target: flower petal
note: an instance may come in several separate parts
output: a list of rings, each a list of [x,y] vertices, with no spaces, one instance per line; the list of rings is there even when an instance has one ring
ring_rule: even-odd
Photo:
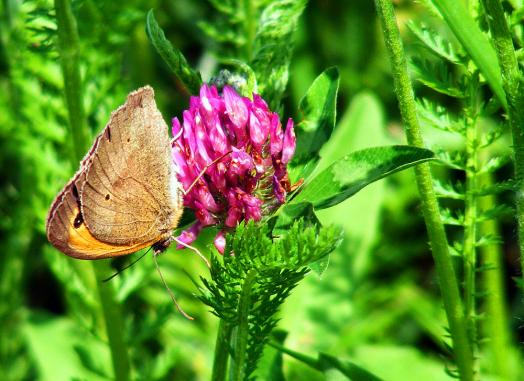
[[[215,237],[214,242],[214,244],[217,249],[220,253],[220,254],[224,254],[224,252],[226,244],[226,240],[225,235],[223,231],[219,231]]]
[[[283,144],[283,134],[281,124],[279,118],[277,114],[273,113],[271,117],[270,132],[270,152],[272,156],[276,157],[281,153]]]
[[[293,120],[289,117],[283,141],[282,156],[281,160],[283,164],[287,164],[290,161],[294,154],[296,146],[296,137],[294,131],[294,125]]]
[[[193,224],[190,228],[182,232],[176,239],[177,240],[189,245],[195,241],[203,227],[197,220],[197,222]],[[178,243],[177,248],[178,249],[183,249],[186,247]]]

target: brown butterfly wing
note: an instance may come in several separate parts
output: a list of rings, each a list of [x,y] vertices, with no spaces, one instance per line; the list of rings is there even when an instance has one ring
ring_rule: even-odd
[[[98,239],[108,243],[122,245],[134,245],[164,239],[171,235],[171,231],[177,224],[181,211],[181,203],[174,165],[171,155],[170,142],[167,126],[155,104],[153,90],[149,87],[144,87],[130,94],[125,104],[113,113],[109,122],[97,141],[96,147],[86,163],[86,179],[80,190],[81,210],[87,228]]]
[[[153,90],[146,86],[130,94],[126,103],[113,114],[108,124],[82,162],[78,172],[57,197],[50,208],[46,228],[49,241],[58,249],[70,256],[83,259],[96,259],[128,254],[167,238],[171,235],[171,229],[175,227],[181,213],[181,196],[171,160],[167,128],[154,102]],[[115,148],[117,142],[124,146]]]
[[[146,242],[135,245],[120,245],[110,244],[97,240],[86,227],[80,209],[80,203],[77,184],[81,184],[85,179],[85,172],[79,172],[65,187],[55,200],[49,212],[47,224],[47,236],[50,242],[59,250],[70,256],[81,259],[98,259],[122,255],[134,252],[151,245],[156,242]]]

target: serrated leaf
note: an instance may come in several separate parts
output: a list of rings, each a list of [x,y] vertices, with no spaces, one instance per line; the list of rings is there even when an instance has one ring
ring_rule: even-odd
[[[462,211],[458,210],[454,213],[457,213],[454,215],[452,211],[448,208],[441,208],[441,215],[442,223],[446,225],[457,226],[464,226],[464,216]]]
[[[413,57],[410,62],[411,64],[411,68],[415,75],[415,79],[430,88],[440,93],[456,98],[464,98],[465,94],[461,89],[461,87],[452,76],[452,74],[442,61],[431,61],[417,57]]]
[[[384,147],[374,147],[354,152],[337,161],[321,172],[303,187],[301,191],[290,203],[311,202],[316,209],[328,208],[335,205],[350,197],[367,185],[393,173],[435,158],[430,150],[407,146],[386,146]]]
[[[452,0],[431,0],[442,16],[456,37],[461,43],[463,47],[468,53],[487,81],[489,85],[503,106],[507,111],[507,103],[502,81],[502,77],[498,63],[498,59],[494,49],[487,37],[480,29],[475,21],[470,15],[463,2]]]
[[[479,174],[490,173],[495,171],[510,161],[510,157],[502,157],[496,156],[498,157],[493,157],[491,158],[486,162],[482,164],[480,169],[477,173]]]
[[[298,20],[306,4],[306,0],[274,0],[263,10],[260,19],[254,42],[254,53],[252,61],[250,63],[256,73],[260,91],[263,98],[267,100],[271,109],[277,110],[280,105],[280,101],[288,81],[288,69],[293,47],[293,34],[297,26]]]
[[[435,178],[434,183],[434,188],[435,192],[439,198],[455,199],[459,200],[463,200],[465,197],[464,191],[462,183],[452,184],[448,182],[444,183],[436,179]]]
[[[481,196],[491,195],[508,191],[516,191],[518,188],[518,184],[515,180],[511,179],[488,186],[482,187],[474,194]]]
[[[422,124],[448,132],[456,133],[464,136],[466,129],[464,120],[459,117],[452,116],[449,111],[445,108],[426,99],[422,99],[416,101],[419,119]]]
[[[187,88],[191,94],[198,94],[202,81],[200,74],[191,68],[183,55],[180,51],[173,47],[171,43],[167,39],[163,31],[158,24],[154,16],[153,10],[150,10],[147,15],[146,28],[147,34],[151,42],[164,61],[174,73]]]
[[[502,216],[506,216],[513,215],[515,211],[514,210],[513,208],[509,206],[504,204],[500,204],[488,209],[483,211],[479,214],[477,218],[477,222],[480,222],[493,219],[496,219]]]
[[[444,40],[440,34],[424,25],[418,25],[413,22],[408,22],[407,25],[410,30],[426,48],[438,56],[454,64],[461,65],[463,64],[464,56],[463,58],[464,52],[457,52],[454,46],[448,41]]]

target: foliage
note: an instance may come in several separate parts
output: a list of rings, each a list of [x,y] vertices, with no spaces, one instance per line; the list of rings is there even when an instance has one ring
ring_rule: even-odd
[[[165,119],[180,115],[202,82],[230,83],[250,97],[251,90],[261,93],[283,120],[294,117],[299,145],[290,169],[291,191],[286,204],[260,224],[244,223],[228,237],[225,256],[216,255],[210,244],[217,231],[204,231],[195,245],[213,263],[209,271],[193,254],[171,248],[158,258],[162,274],[182,306],[195,320],[190,322],[177,314],[149,256],[105,283],[101,281],[143,254],[93,264],[74,260],[54,251],[45,238],[45,216],[53,197],[74,171],[64,79],[59,59],[65,55],[58,36],[55,3],[49,0],[7,0],[0,3],[0,333],[0,372],[4,379],[101,380],[115,378],[115,348],[110,343],[100,290],[110,290],[112,305],[121,311],[120,331],[132,379],[204,380],[219,376],[213,357],[232,372],[231,379],[286,380],[408,380],[423,379],[448,380],[457,375],[449,330],[413,175],[406,167],[430,162],[435,181],[431,187],[437,194],[468,327],[468,340],[474,348],[474,369],[476,379],[512,381],[522,379],[522,287],[510,279],[520,275],[513,194],[522,184],[511,174],[513,145],[508,127],[519,111],[505,93],[518,83],[500,74],[490,15],[483,8],[486,1],[464,4],[450,1],[394,2],[417,101],[417,115],[428,150],[405,146],[389,65],[372,2],[361,0],[349,2],[291,0],[165,1],[70,1],[78,32],[78,68],[88,144],[130,90],[151,83]],[[520,69],[524,59],[523,7],[519,1],[502,2]]]

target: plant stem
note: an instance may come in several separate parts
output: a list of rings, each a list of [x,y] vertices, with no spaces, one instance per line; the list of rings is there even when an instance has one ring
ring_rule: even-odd
[[[76,21],[71,8],[70,0],[54,0],[56,14],[58,38],[58,47],[64,83],[65,98],[68,110],[69,123],[73,146],[72,153],[72,162],[75,168],[78,164],[78,160],[82,158],[88,147],[89,135],[87,128],[84,110],[82,100],[82,83],[80,73],[79,56],[80,52],[79,43],[79,39]]]
[[[232,326],[228,323],[222,319],[220,319],[215,347],[214,359],[213,366],[212,376],[211,381],[224,381],[226,378],[230,349],[230,345],[232,330]]]
[[[93,263],[93,270],[96,276],[97,286],[104,315],[104,321],[110,349],[114,372],[115,380],[120,381],[124,381],[129,379],[130,367],[128,354],[124,336],[124,325],[122,315],[119,307],[115,299],[115,292],[112,284],[103,282],[110,270],[107,262]]]
[[[507,24],[503,9],[499,0],[482,0],[486,11],[488,24],[490,29],[502,74],[504,90],[505,90],[508,102],[508,117],[511,128],[513,141],[515,177],[518,186],[515,197],[516,202],[520,257],[521,263],[521,269],[524,269],[524,92],[521,91],[524,84],[522,74],[519,69],[511,34]],[[524,279],[524,271],[521,271],[523,281]]]
[[[463,258],[464,264],[464,309],[467,322],[469,338],[473,352],[477,353],[477,338],[476,283],[477,261],[477,234],[478,200],[477,196],[478,184],[478,150],[477,109],[476,105],[478,86],[470,86],[469,93],[469,104],[466,108],[466,152],[467,158],[465,171],[466,175],[464,226]],[[479,83],[473,77],[477,77],[477,73],[470,73],[470,82]],[[475,375],[478,375],[478,361],[475,360]]]
[[[516,351],[511,351],[514,347],[509,329],[510,325],[508,319],[508,308],[505,301],[504,276],[501,245],[497,243],[491,243],[480,248],[482,265],[485,269],[482,273],[482,283],[484,287],[485,314],[483,334],[486,339],[486,345],[489,363],[489,371],[499,376],[501,380],[517,380],[514,366],[518,363],[515,358]],[[479,224],[479,235],[485,237],[499,237],[499,232],[497,220],[489,219]],[[479,207],[483,210],[489,210],[497,204],[494,195],[489,195],[479,199]],[[481,186],[490,187],[493,183],[492,175],[488,173],[480,177],[479,181]]]
[[[427,229],[444,304],[453,343],[453,349],[456,362],[462,381],[473,381],[473,355],[467,333],[467,327],[459,291],[457,280],[449,252],[445,230],[441,220],[436,196],[433,189],[431,172],[428,164],[421,164],[415,167],[416,180],[421,199],[423,214]],[[375,0],[376,6],[383,31],[386,47],[391,63],[396,94],[398,99],[402,118],[404,123],[407,140],[409,144],[418,147],[424,147],[417,116],[415,99],[407,69],[407,64],[391,0]]]
[[[82,91],[79,61],[79,39],[76,21],[69,0],[54,0],[58,32],[58,47],[63,75],[65,96],[68,110],[70,133],[72,140],[71,161],[74,168],[78,165],[78,161],[85,153],[89,143],[88,138],[89,134],[86,123],[82,100]],[[111,284],[101,284],[105,273],[106,262],[96,263],[90,263],[88,268],[94,273],[103,312],[104,321],[112,359],[115,380],[124,381],[129,379],[129,359],[124,339],[122,317],[115,299],[114,291]]]
[[[251,303],[251,293],[253,284],[256,278],[257,270],[251,269],[247,274],[245,279],[243,285],[238,308],[238,325],[235,331],[233,347],[234,352],[233,359],[232,381],[241,381],[244,379],[245,371],[245,363],[247,355],[248,333],[248,321]]]

